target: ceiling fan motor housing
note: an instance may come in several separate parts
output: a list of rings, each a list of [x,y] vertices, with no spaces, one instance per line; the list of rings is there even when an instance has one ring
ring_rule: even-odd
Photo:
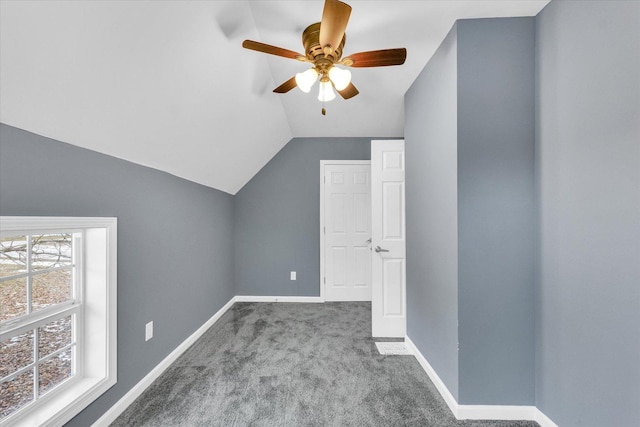
[[[314,63],[318,67],[321,69],[328,69],[332,65],[340,60],[346,40],[346,33],[343,37],[338,47],[331,46],[332,49],[330,53],[325,52],[319,42],[320,28],[321,23],[317,22],[307,27],[302,34],[302,41],[307,59]]]

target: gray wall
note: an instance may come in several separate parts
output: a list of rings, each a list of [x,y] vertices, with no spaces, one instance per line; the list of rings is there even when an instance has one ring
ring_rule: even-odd
[[[540,213],[540,267],[536,309],[536,403],[539,408],[561,426],[609,426],[626,427],[640,424],[640,2],[559,2],[553,1],[537,17],[537,110],[536,133]]]
[[[273,159],[235,195],[235,273],[236,295],[319,296],[320,292],[319,266],[320,254],[319,244],[320,160],[370,160],[370,138],[295,138],[290,141]],[[297,271],[297,281],[290,281],[289,271]]]
[[[458,20],[458,118],[458,268],[459,358],[459,404],[529,405],[534,403],[534,318],[533,314],[534,272],[534,62],[535,18]]]
[[[458,278],[457,187],[457,32],[455,25],[442,44],[408,91],[405,97],[406,208],[407,250],[407,334],[429,361],[454,397],[458,400]]]
[[[459,20],[405,96],[405,131],[407,166],[407,274],[408,334],[429,361],[460,404],[499,405],[530,405],[534,403],[534,273],[535,237],[534,171],[534,18],[499,18],[501,19]]]
[[[67,216],[114,216],[118,218],[118,383],[70,422],[70,426],[89,426],[167,355],[233,297],[233,199],[230,195],[151,169],[39,136],[5,125],[0,125],[0,215]],[[154,339],[144,342],[144,325],[154,320]]]

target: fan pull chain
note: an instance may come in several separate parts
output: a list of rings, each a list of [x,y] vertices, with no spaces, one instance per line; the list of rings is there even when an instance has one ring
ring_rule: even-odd
[[[322,105],[321,114],[324,116],[326,116],[325,101],[322,101]]]

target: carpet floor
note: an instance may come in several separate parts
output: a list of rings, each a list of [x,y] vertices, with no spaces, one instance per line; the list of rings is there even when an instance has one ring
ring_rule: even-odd
[[[351,303],[298,304],[294,303],[237,303],[171,366],[128,408],[117,419],[111,426],[403,426],[426,426],[441,427],[458,426],[535,427],[538,423],[527,421],[459,421],[455,419],[435,387],[413,356],[380,356],[371,337],[371,303]]]

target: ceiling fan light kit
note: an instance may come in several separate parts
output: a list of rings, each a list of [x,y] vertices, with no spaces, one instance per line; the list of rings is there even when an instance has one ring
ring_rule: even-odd
[[[319,86],[319,91],[318,100],[322,102],[328,102],[336,98],[336,96],[333,90],[331,81],[327,80],[321,80]]]
[[[374,67],[400,65],[404,63],[406,58],[406,48],[401,48],[362,52],[342,58],[343,49],[346,41],[345,31],[352,10],[351,6],[338,0],[325,0],[322,21],[309,26],[303,31],[302,40],[305,51],[305,55],[285,49],[246,39],[242,44],[244,48],[313,64],[312,68],[299,73],[275,89],[274,93],[285,93],[297,86],[303,93],[309,93],[315,81],[319,80],[319,90],[318,101],[327,102],[335,98],[334,87],[345,101],[355,96],[360,92],[351,82],[351,71],[335,66],[340,65],[348,67]],[[323,107],[322,114],[327,113]]]
[[[343,90],[348,86],[351,81],[351,72],[348,70],[341,69],[335,66],[334,66],[329,69],[329,78],[332,82],[338,91]]]
[[[301,73],[297,73],[295,77],[295,81],[298,87],[301,91],[305,93],[309,93],[313,85],[318,78],[318,73],[315,68],[311,68],[306,71]]]

